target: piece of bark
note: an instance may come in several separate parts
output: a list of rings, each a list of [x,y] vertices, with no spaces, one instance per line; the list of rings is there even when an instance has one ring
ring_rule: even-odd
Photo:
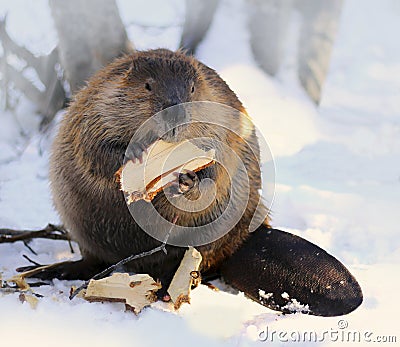
[[[175,172],[180,172],[185,170],[198,171],[212,164],[215,159],[215,150],[211,149],[207,151],[202,150],[188,140],[183,141],[179,143],[170,143],[160,140],[154,143],[148,150],[147,153],[143,153],[142,162],[130,160],[116,173],[121,185],[121,190],[127,194],[127,200],[128,204],[142,199],[150,201],[164,188],[176,180]]]
[[[138,274],[130,276],[126,273],[114,273],[112,276],[98,280],[91,280],[85,293],[84,298],[89,301],[99,301],[122,302],[126,304],[127,309],[133,310],[136,315],[145,307],[158,300],[155,293],[162,285],[147,274]]]
[[[190,293],[193,286],[197,286],[200,281],[199,267],[202,260],[201,254],[194,247],[190,247],[185,253],[180,265],[177,270],[174,276],[168,289],[168,292],[174,304],[174,307],[177,311],[183,303],[190,303]]]

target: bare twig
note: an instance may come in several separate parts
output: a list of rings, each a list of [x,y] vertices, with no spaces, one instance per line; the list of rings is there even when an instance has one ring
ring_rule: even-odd
[[[15,285],[11,285],[7,283],[4,283],[3,286],[0,287],[0,292],[7,294],[10,293],[24,293],[27,291],[23,290],[22,290]],[[35,295],[34,296],[42,299],[43,295],[37,293],[31,292],[31,295]],[[40,283],[41,285],[44,283]]]
[[[43,93],[28,79],[23,75],[23,72],[17,70],[8,64],[6,67],[6,73],[8,77],[13,83],[17,89],[19,89],[22,93],[26,95],[26,97],[36,104],[39,104],[43,97]]]
[[[65,240],[70,241],[71,239],[69,234],[67,230],[61,225],[55,225],[49,223],[45,228],[38,230],[20,230],[10,229],[6,228],[0,229],[0,243],[10,243],[12,242],[30,240],[36,238],[40,238],[58,240]]]
[[[37,266],[43,266],[43,265],[38,263],[30,258],[26,255],[24,253],[23,257],[33,264]]]
[[[29,245],[30,240],[24,240],[23,242],[26,248],[27,247],[34,255],[38,255],[36,251]]]
[[[1,72],[3,76],[4,102],[5,109],[10,109],[10,104],[8,92],[10,82],[12,82],[12,86],[20,91],[27,97],[36,104],[40,113],[44,116],[40,126],[42,130],[53,118],[57,111],[63,107],[65,102],[65,93],[62,82],[57,73],[55,67],[59,60],[58,48],[55,48],[49,55],[35,56],[26,48],[15,43],[6,31],[6,18],[0,19],[0,43],[3,48],[4,55],[1,58],[0,64]],[[30,80],[24,76],[24,70],[31,66],[36,72],[37,76],[45,87],[44,91],[39,90]],[[7,63],[7,57],[11,54],[15,55],[26,63],[25,67],[20,70],[15,69],[11,65]]]
[[[143,252],[139,254],[132,255],[107,268],[101,272],[95,275],[91,278],[83,283],[80,287],[73,291],[69,297],[71,300],[84,289],[86,289],[89,284],[90,280],[95,280],[103,278],[115,270],[119,267],[127,263],[137,259],[145,257],[151,255],[160,251],[167,253],[166,249],[166,245],[170,234],[172,230],[178,219],[178,216],[175,216],[172,222],[174,225],[170,229],[161,245],[152,249],[148,251]]]
[[[37,71],[39,76],[43,72],[42,69],[41,58],[35,57],[29,50],[24,47],[17,44],[11,39],[6,30],[6,17],[0,20],[0,41],[4,47],[5,46],[7,50],[13,53],[24,60]]]

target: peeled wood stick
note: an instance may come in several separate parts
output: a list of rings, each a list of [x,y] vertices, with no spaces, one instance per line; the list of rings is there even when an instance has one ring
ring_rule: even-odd
[[[197,285],[200,280],[200,276],[198,271],[202,258],[201,254],[194,247],[190,247],[185,253],[180,265],[177,270],[174,276],[168,289],[168,292],[174,304],[174,308],[177,309],[185,302],[190,304],[190,295],[191,289],[193,285]]]

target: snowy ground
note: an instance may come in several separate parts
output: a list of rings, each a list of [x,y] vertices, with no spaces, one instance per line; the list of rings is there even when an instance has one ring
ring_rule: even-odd
[[[317,243],[346,264],[361,284],[365,297],[363,305],[353,313],[340,318],[321,318],[303,315],[282,316],[247,299],[242,295],[221,291],[217,293],[203,286],[193,292],[192,303],[175,314],[164,304],[159,302],[136,317],[118,304],[90,304],[79,299],[70,302],[67,297],[72,282],[55,281],[54,285],[41,288],[39,292],[45,295],[35,310],[19,302],[17,295],[0,296],[0,339],[3,345],[56,346],[255,346],[294,340],[297,332],[318,334],[318,345],[337,345],[342,339],[341,332],[362,333],[360,345],[366,344],[363,333],[374,341],[381,336],[396,335],[399,342],[398,319],[399,301],[396,297],[400,282],[399,278],[400,242],[398,224],[400,208],[400,48],[395,34],[400,31],[400,6],[396,0],[347,0],[321,107],[316,109],[291,79],[290,58],[277,79],[271,79],[256,66],[250,53],[242,1],[222,2],[212,27],[198,54],[200,60],[217,69],[243,102],[268,141],[275,159],[276,171],[276,190],[272,208],[274,225]],[[0,111],[0,227],[37,228],[58,220],[48,192],[47,170],[48,148],[51,139],[40,137],[37,131],[38,119],[30,103],[22,98],[15,113]],[[179,41],[183,11],[182,1],[159,2],[158,11],[150,10],[150,1],[146,6],[127,1],[118,2],[131,39],[139,49],[164,46],[175,50]],[[46,1],[0,0],[0,16],[8,9],[9,31],[13,38],[38,54],[49,52],[57,40]],[[0,245],[0,272],[5,279],[13,274],[15,267],[27,264],[21,254],[26,254],[43,263],[71,257],[67,243],[35,240],[31,246],[39,254],[36,258],[20,243]],[[148,28],[154,25],[161,25],[170,29]]]

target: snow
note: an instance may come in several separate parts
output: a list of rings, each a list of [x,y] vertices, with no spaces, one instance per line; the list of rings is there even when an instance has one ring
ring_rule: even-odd
[[[193,291],[192,304],[183,306],[178,313],[172,312],[168,304],[156,303],[136,317],[118,304],[87,303],[81,299],[67,300],[70,287],[81,282],[54,281],[53,286],[44,286],[37,291],[45,296],[34,311],[27,303],[20,304],[17,294],[0,296],[0,336],[2,344],[41,346],[137,346],[256,346],[266,344],[280,345],[287,343],[275,336],[272,342],[270,332],[317,332],[321,337],[324,331],[371,332],[373,337],[398,334],[398,320],[399,302],[396,298],[399,279],[400,241],[398,227],[400,204],[400,81],[400,48],[394,34],[400,31],[400,7],[397,0],[347,0],[320,108],[316,109],[293,79],[290,64],[286,64],[276,79],[267,76],[255,63],[249,46],[244,3],[239,0],[234,2],[222,1],[206,39],[199,48],[198,57],[219,72],[243,102],[265,137],[275,158],[275,198],[267,197],[272,206],[273,225],[301,236],[321,246],[346,264],[359,281],[364,293],[364,302],[360,308],[345,317],[322,318],[299,314],[282,315],[259,305],[226,287],[221,281],[214,284],[223,289],[216,293],[203,285]],[[42,137],[37,130],[40,119],[33,105],[20,96],[20,103],[14,112],[0,110],[0,227],[41,228],[49,222],[59,222],[52,205],[47,181],[48,153],[52,136]],[[130,37],[139,49],[160,47],[177,48],[183,19],[184,1],[149,3],[119,0],[118,4]],[[46,54],[56,45],[56,36],[46,0],[34,1],[0,0],[0,16],[8,11],[8,30],[13,38],[37,54]],[[35,240],[30,246],[39,254],[35,257],[22,243],[0,244],[0,269],[3,279],[10,277],[18,266],[27,265],[23,253],[42,263],[79,258],[79,254],[72,255],[66,242]],[[334,340],[325,336],[320,345],[338,345]],[[300,346],[308,343],[293,342]]]
[[[263,289],[262,291],[260,288],[259,293],[260,298],[269,299],[273,296],[273,293],[266,293]]]

